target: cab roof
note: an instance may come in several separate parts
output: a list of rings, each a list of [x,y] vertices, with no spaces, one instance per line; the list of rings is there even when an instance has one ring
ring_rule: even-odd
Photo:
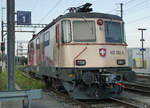
[[[122,21],[122,18],[119,16],[110,14],[102,13],[90,12],[92,13],[88,12],[74,12],[76,13],[73,12],[69,13],[64,14],[66,15],[61,15],[59,16],[50,23],[43,29],[35,36],[33,36],[35,37],[30,40],[31,41],[37,36],[39,36],[37,35],[45,31],[52,26],[62,19],[67,18],[102,18],[106,19],[117,20]]]

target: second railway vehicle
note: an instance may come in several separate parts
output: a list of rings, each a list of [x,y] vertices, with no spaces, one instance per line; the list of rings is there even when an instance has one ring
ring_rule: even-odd
[[[28,54],[29,65],[31,70],[36,72],[37,75],[45,79],[48,85],[46,86],[52,86],[56,88],[64,87],[70,96],[77,99],[103,99],[118,95],[123,91],[123,85],[121,84],[122,80],[130,80],[134,79],[135,73],[128,67],[127,46],[125,38],[124,23],[121,17],[115,15],[100,13],[90,12],[89,4],[87,3],[81,7],[75,8],[70,8],[70,12],[64,15],[58,17],[49,24],[42,30],[37,34],[33,36],[28,45],[29,49]]]

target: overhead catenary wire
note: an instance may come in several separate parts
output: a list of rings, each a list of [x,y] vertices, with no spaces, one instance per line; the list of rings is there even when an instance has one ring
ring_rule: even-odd
[[[119,7],[115,8],[112,10],[106,12],[109,13],[110,13],[117,10],[118,8]]]
[[[144,0],[144,1],[141,1],[132,6],[132,7],[125,9],[125,13],[128,13],[131,12],[131,10],[134,10],[132,8],[135,8],[136,9],[136,7],[142,6],[144,4],[150,1],[150,0]],[[130,24],[136,23],[137,21],[145,20],[145,19],[149,18],[150,16],[144,16],[145,17],[139,18],[137,17],[137,19],[131,21],[128,21],[128,23],[127,24],[129,25]],[[144,11],[146,9],[145,7],[144,8],[142,7],[142,8],[139,8],[139,11],[137,11],[137,10],[134,12],[134,14],[131,15],[133,15],[138,12],[139,13],[139,11]],[[132,1],[135,1],[135,0],[132,0]],[[131,3],[130,1],[129,1]],[[130,11],[129,10],[130,10]]]
[[[145,15],[145,16],[142,16],[140,19],[139,16],[137,16],[139,14],[141,15],[139,12],[145,11],[146,12],[146,9],[150,8],[148,7],[148,3],[147,2],[149,2],[150,0],[144,0],[144,1],[140,1],[140,3],[139,2],[134,5],[135,5],[129,8],[127,8],[130,9],[130,11],[128,10],[126,8],[125,13],[127,14],[128,13],[129,14],[129,13],[134,13],[130,15],[130,18],[132,16],[132,17],[135,17],[134,20],[129,20],[129,21],[126,21],[127,23],[125,24],[130,25],[131,24],[137,23],[140,22],[140,25],[143,22],[144,23],[144,21],[142,21],[150,18],[149,14],[148,16]],[[141,8],[135,8],[135,7],[141,7]],[[131,9],[132,7],[135,8],[135,9]],[[135,13],[138,13],[137,15]],[[145,7],[147,5],[147,7]],[[136,9],[136,11],[134,11]],[[133,10],[132,12],[131,10]],[[147,4],[145,5],[145,4]],[[133,15],[135,15],[133,16]],[[143,14],[143,13],[142,13]],[[136,16],[137,16],[137,17]],[[136,18],[136,19],[135,19]]]
[[[145,0],[141,2],[136,4],[133,6],[126,9],[124,10],[126,11],[136,7],[142,4],[150,1],[150,0]]]
[[[130,0],[122,4],[127,5],[137,0]]]
[[[124,10],[127,10],[135,7],[148,1],[150,0],[145,0],[141,2],[127,9]],[[123,3],[123,5],[129,5],[129,4],[134,2],[135,1],[137,0],[130,0],[128,1]],[[109,11],[106,12],[109,13],[110,13],[117,10],[118,8],[119,7],[115,8]]]
[[[55,8],[64,0],[58,0],[54,6],[47,12],[45,16],[43,16],[39,22],[40,24],[43,20],[44,22],[44,20],[50,13],[51,12],[54,10],[55,10]]]
[[[131,14],[130,17],[132,16],[136,16],[135,15],[140,13],[138,12],[142,12],[145,11],[146,13],[146,10],[150,8],[149,6],[145,7],[139,8],[141,9],[137,11],[133,11],[131,12],[130,10],[130,13],[134,13],[135,14]],[[126,10],[124,13],[128,13]]]
[[[132,24],[138,21],[143,20],[150,18],[150,14],[149,16],[146,16],[135,20],[127,23],[128,24]]]
[[[137,0],[130,0],[122,4],[124,5],[128,5],[128,4],[133,2]],[[109,11],[106,12],[109,13],[110,13],[117,10],[119,8],[117,7]]]
[[[33,11],[34,11],[39,3],[39,0],[35,0],[35,3],[31,9]]]

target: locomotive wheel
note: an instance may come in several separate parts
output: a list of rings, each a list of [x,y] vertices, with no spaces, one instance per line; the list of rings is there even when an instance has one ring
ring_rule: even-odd
[[[60,91],[62,86],[61,81],[57,79],[52,78],[52,88],[53,88],[58,91]]]
[[[52,86],[52,78],[48,77],[44,77],[44,80],[47,88]]]

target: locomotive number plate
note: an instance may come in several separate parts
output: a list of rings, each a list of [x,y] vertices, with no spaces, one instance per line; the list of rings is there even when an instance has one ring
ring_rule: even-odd
[[[124,51],[123,51],[113,50],[115,51],[110,51],[110,54],[115,55],[123,55],[124,53]]]

